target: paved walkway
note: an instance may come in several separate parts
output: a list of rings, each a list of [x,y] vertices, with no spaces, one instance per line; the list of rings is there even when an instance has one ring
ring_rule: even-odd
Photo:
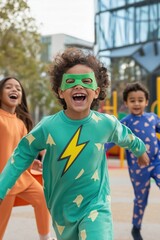
[[[127,168],[120,169],[118,166],[120,162],[117,160],[115,161],[109,160],[109,171],[111,187],[113,220],[114,222],[115,240],[133,240],[130,233],[131,229],[131,222],[133,202],[133,192],[131,184],[129,178]],[[38,240],[37,231],[34,216],[33,210],[31,206],[26,206],[22,207],[14,207],[7,230],[5,236],[2,240]],[[144,240],[160,240],[160,193],[158,188],[152,181],[151,191],[149,199],[149,203],[145,213],[142,230],[142,233]]]
[[[112,205],[113,218],[115,235],[115,240],[132,240],[131,233],[130,234],[132,225],[131,224],[133,204],[133,197],[134,199],[133,191],[129,177],[127,168],[119,169],[121,168],[112,167],[114,168],[109,168],[110,180],[111,187]],[[142,235],[144,240],[160,240],[160,192],[158,188],[152,180],[151,186],[151,190],[150,192],[148,205],[145,212],[142,227]],[[109,166],[113,166],[110,160],[109,162]]]

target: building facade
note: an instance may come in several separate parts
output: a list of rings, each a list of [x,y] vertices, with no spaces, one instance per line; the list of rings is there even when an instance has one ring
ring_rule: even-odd
[[[122,99],[121,94],[125,83],[135,81],[140,81],[148,87],[151,94],[150,105],[156,100],[156,82],[157,76],[160,76],[160,0],[96,0],[95,31],[95,44],[94,48],[98,57],[106,63],[111,73],[111,78],[112,88],[119,89],[119,98]]]
[[[95,45],[91,42],[86,41],[82,39],[77,38],[70,35],[68,35],[61,33],[63,34],[58,34],[46,35],[42,36],[41,41],[42,41],[43,47],[42,55],[41,57],[43,62],[51,62],[56,54],[59,52],[65,51],[64,50],[65,48],[70,47],[75,47],[87,49],[91,51],[93,51],[93,46]]]

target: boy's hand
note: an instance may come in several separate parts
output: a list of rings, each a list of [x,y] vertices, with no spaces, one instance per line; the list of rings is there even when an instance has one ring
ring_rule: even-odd
[[[40,160],[36,159],[35,159],[32,164],[32,165],[31,169],[42,172],[42,162]]]
[[[140,167],[143,166],[148,166],[150,162],[150,160],[146,152],[144,154],[139,157],[138,158],[138,164]]]

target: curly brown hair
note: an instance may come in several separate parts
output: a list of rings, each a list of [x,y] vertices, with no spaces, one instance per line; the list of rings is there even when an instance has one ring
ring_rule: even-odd
[[[58,53],[54,59],[53,63],[50,66],[49,72],[51,84],[52,89],[59,101],[62,105],[65,110],[67,108],[64,99],[60,99],[58,92],[59,89],[61,84],[63,74],[70,68],[78,64],[86,65],[87,66],[91,68],[95,74],[95,75],[97,82],[99,88],[100,86],[100,92],[98,98],[99,99],[94,99],[91,106],[91,109],[98,106],[100,101],[104,100],[106,97],[107,89],[109,85],[109,82],[107,69],[102,62],[101,62],[90,52],[85,49],[79,49],[74,47],[72,48],[68,48],[62,53]]]
[[[133,92],[140,91],[144,92],[146,100],[149,100],[150,96],[148,89],[140,83],[138,82],[134,82],[132,83],[128,83],[125,88],[123,92],[123,100],[126,102],[128,100],[128,96],[130,92]]]

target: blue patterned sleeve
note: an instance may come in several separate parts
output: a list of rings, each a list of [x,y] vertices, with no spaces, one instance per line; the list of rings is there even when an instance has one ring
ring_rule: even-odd
[[[123,124],[117,119],[115,117],[115,128],[113,133],[111,137],[109,142],[115,143],[117,145],[131,151],[136,157],[137,157],[141,156],[145,151],[146,153],[146,147],[144,143],[141,139],[134,135],[134,134],[128,127]]]

